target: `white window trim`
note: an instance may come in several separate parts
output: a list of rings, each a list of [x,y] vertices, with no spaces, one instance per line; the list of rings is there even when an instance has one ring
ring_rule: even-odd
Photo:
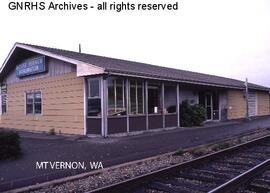
[[[143,113],[140,113],[139,115],[138,110],[139,109],[138,102],[138,80],[132,80],[135,81],[135,95],[136,103],[135,101],[136,105],[136,114],[132,114],[131,111],[131,99],[130,95],[131,97],[130,92],[131,84],[129,84],[129,110],[128,114],[131,115],[136,116],[145,115],[145,108],[144,103],[145,105],[144,99],[145,101],[144,90],[144,81],[140,81],[142,82],[142,98],[143,96],[142,101],[143,109]]]
[[[34,90],[29,90],[24,92],[25,104],[24,102],[25,106],[25,115],[28,116],[43,116],[43,93],[41,89],[36,89]],[[41,113],[35,113],[34,110],[34,106],[35,102],[33,101],[33,113],[27,113],[27,93],[34,93],[36,92],[41,92]],[[35,96],[33,99],[34,100]]]
[[[102,118],[102,113],[101,111],[101,115],[97,116],[89,116],[88,113],[88,99],[100,99],[102,101],[101,94],[102,92],[101,93],[102,86],[100,85],[104,82],[101,81],[103,80],[102,77],[90,77],[88,78],[87,79],[87,95],[86,97],[87,99],[85,108],[87,109],[86,112],[86,117],[89,118]],[[90,80],[93,79],[95,78],[99,80],[99,97],[91,97],[90,92]],[[101,101],[101,109],[102,107],[102,103]]]
[[[88,94],[87,98],[96,99],[101,98],[101,78],[89,78],[87,79],[88,83]],[[90,92],[91,94],[90,87],[90,80],[93,79],[97,79],[99,82],[99,96],[97,97],[91,97],[91,96]]]
[[[117,110],[116,111],[117,107],[117,79],[115,79],[113,80],[114,90],[114,107],[115,105],[114,111],[116,114]],[[122,100],[123,98],[122,107],[124,110],[125,106],[125,95],[124,91],[125,93],[125,89],[124,78],[122,81],[122,87],[121,85],[122,89]]]
[[[127,100],[125,96],[125,79],[117,79],[117,78],[112,80],[112,86],[114,90],[114,111],[116,114],[117,110],[117,93],[116,91],[117,85],[116,81],[119,80],[123,80],[121,81],[122,87],[122,98],[123,100],[122,109],[125,109],[126,110],[126,114],[128,114],[127,110],[128,110],[126,106],[126,100]],[[108,113],[108,117],[112,118],[117,117],[125,117],[128,115],[117,115],[119,116],[109,115]],[[107,112],[109,109],[109,102],[107,105]],[[107,91],[109,94],[109,86],[107,86]],[[108,100],[109,100],[108,96],[107,99]]]

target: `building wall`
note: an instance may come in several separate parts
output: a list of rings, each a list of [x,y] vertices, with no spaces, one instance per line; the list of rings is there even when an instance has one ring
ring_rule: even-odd
[[[38,131],[48,131],[53,128],[57,132],[76,134],[84,134],[84,105],[83,82],[83,78],[77,77],[75,72],[71,72],[69,73],[56,76],[47,76],[32,80],[27,80],[18,82],[11,84],[7,84],[8,101],[7,114],[1,116],[0,126],[6,128],[24,129]],[[42,115],[25,115],[25,92],[31,90],[42,90]]]
[[[269,98],[269,94],[266,92],[257,92],[257,104],[258,104],[257,108],[258,116],[261,116],[270,114]]]
[[[228,119],[233,119],[244,118],[246,115],[246,102],[244,96],[244,92],[241,90],[228,90]]]

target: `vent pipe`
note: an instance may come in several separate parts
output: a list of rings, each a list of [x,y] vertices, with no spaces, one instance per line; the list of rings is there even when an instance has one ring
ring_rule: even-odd
[[[79,44],[79,53],[81,53],[81,44]]]

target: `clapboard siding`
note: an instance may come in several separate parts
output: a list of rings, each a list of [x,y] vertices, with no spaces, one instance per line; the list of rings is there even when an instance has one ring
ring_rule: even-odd
[[[246,102],[244,96],[244,92],[241,90],[228,90],[228,119],[233,119],[244,118],[246,115]]]
[[[39,131],[48,131],[53,128],[57,132],[76,134],[84,134],[84,115],[83,78],[76,77],[76,73],[72,72],[63,75],[53,76],[48,76],[31,80],[13,83],[14,84],[8,84],[7,91],[8,89],[8,109],[7,114],[1,116],[1,127]],[[25,115],[25,92],[31,90],[41,90],[42,92],[43,108],[42,115]]]
[[[258,110],[258,114],[259,116],[268,115],[270,114],[269,98],[269,94],[265,92],[266,93],[262,92],[258,92],[257,95]]]

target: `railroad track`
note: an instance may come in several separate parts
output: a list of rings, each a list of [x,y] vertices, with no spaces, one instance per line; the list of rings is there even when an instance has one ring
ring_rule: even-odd
[[[211,154],[200,157],[196,159],[156,171],[130,179],[95,190],[90,191],[96,193],[106,192],[114,193],[112,192],[122,193],[120,192],[129,193],[203,193],[208,192],[208,193],[231,192],[237,186],[246,182],[255,176],[270,168],[270,135],[252,141],[225,149]],[[266,176],[270,177],[270,169]]]
[[[235,193],[269,193],[270,191],[270,171],[269,167],[263,171],[253,178],[252,178],[245,183],[241,185],[241,187],[235,190],[232,191]]]

